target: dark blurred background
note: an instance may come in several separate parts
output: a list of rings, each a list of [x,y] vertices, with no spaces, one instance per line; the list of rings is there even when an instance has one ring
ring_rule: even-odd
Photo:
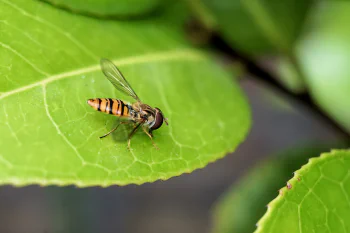
[[[197,232],[209,233],[212,225],[211,216],[214,204],[229,186],[236,182],[254,165],[266,158],[274,155],[287,148],[302,146],[311,142],[328,142],[337,141],[341,136],[307,108],[287,98],[281,93],[253,79],[247,78],[240,82],[252,107],[253,125],[251,131],[246,141],[240,145],[237,151],[220,160],[190,174],[185,174],[166,181],[159,181],[138,186],[130,185],[122,187],[114,186],[107,188],[96,187],[79,189],[75,187],[44,187],[32,186],[21,188],[16,188],[9,186],[0,186],[0,232],[13,233],[35,233],[96,232],[113,233],[117,232],[130,233],[193,233]]]

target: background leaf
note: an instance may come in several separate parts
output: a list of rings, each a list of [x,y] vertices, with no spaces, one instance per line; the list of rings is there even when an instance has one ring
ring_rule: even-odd
[[[80,186],[141,183],[164,179],[200,168],[234,150],[246,135],[250,124],[250,116],[247,103],[236,83],[201,52],[188,48],[180,31],[176,30],[163,20],[163,16],[157,19],[127,22],[96,19],[72,14],[38,1],[14,1],[0,0],[1,29],[0,56],[1,66],[0,93],[0,183],[22,185],[35,183],[43,185],[54,184],[64,185],[73,184]],[[117,92],[103,75],[98,64],[100,57],[107,57],[117,64],[144,102],[162,109],[171,124],[154,132],[156,142],[160,150],[155,150],[147,136],[140,132],[132,139],[132,151],[127,151],[125,137],[130,129],[126,128],[103,140],[97,138],[109,131],[116,122],[115,117],[94,111],[85,103],[88,98],[105,97],[126,98]]]
[[[350,38],[350,32],[348,23],[350,20],[350,3],[339,1],[327,1],[315,8],[314,16],[310,21],[309,29],[303,36],[297,48],[299,61],[304,73],[308,88],[316,102],[332,117],[350,133],[350,46],[349,42]]]
[[[311,7],[314,5],[315,1],[309,0],[305,1],[297,0],[289,0],[281,2],[276,0],[270,1],[258,1],[254,0],[240,1],[218,0],[220,1],[208,0],[201,0],[207,11],[211,13],[208,17],[197,14],[203,23],[206,23],[206,18],[215,18],[215,28],[230,46],[244,56],[249,56],[263,68],[274,75],[276,79],[293,92],[300,93],[305,91],[305,85],[302,74],[295,55],[295,46],[303,30],[305,20],[307,17]]]
[[[312,1],[295,0],[281,1],[276,0],[270,1],[262,1],[252,0],[242,1],[220,0],[201,0],[216,18],[217,26],[224,37],[233,47],[248,54],[255,55],[278,50],[288,52],[292,49],[294,43],[298,36]]]
[[[322,152],[326,151],[330,147],[322,146],[310,147],[295,149],[284,152],[259,164],[245,175],[238,183],[233,185],[219,200],[215,207],[213,215],[213,233],[246,233],[253,232],[256,228],[256,224],[266,211],[266,204],[275,197],[278,189],[286,184],[285,182],[292,176],[293,172],[307,162],[308,158],[317,156]]]
[[[223,37],[231,46],[235,50],[250,55],[264,69],[271,73],[285,86],[294,93],[310,92],[315,102],[348,131],[350,130],[350,81],[349,72],[350,62],[349,44],[350,34],[348,28],[348,23],[350,19],[350,3],[345,1],[328,1],[324,2],[292,0],[284,1],[258,1],[254,0],[238,1],[218,0],[220,1],[202,0],[205,5],[215,18],[217,29],[221,32]]]
[[[349,219],[350,215],[350,184],[349,180],[350,154],[350,150],[333,150],[332,152],[323,154],[317,158],[310,159],[308,163],[299,170],[295,172],[295,177],[288,181],[288,186],[280,190],[280,195],[268,205],[268,211],[259,222],[257,232],[267,232],[271,233],[276,232],[319,232],[323,231],[334,232],[347,232],[350,227]]]
[[[45,0],[54,5],[68,9],[74,11],[80,12],[87,13],[100,16],[114,16],[123,17],[138,16],[142,15],[147,14],[155,10],[160,5],[161,1],[157,0],[149,0],[147,1],[139,0],[81,0]]]

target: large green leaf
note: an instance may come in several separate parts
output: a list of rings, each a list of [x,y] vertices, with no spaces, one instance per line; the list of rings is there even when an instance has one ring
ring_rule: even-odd
[[[19,0],[15,1],[0,0],[0,23],[1,27],[0,58],[0,133],[0,183],[22,185],[35,183],[44,185],[49,184],[74,184],[80,186],[121,184],[150,182],[159,179],[164,179],[200,168],[234,150],[246,135],[250,124],[250,116],[247,103],[236,83],[201,52],[188,48],[180,32],[170,27],[164,18],[131,22],[105,21],[68,13],[38,1]],[[116,63],[144,102],[162,109],[170,124],[154,132],[155,140],[160,150],[156,150],[147,136],[141,132],[135,135],[131,144],[131,151],[127,150],[125,136],[127,128],[114,133],[111,137],[99,141],[98,137],[110,130],[115,124],[116,118],[93,110],[85,103],[88,98],[105,97],[124,98],[103,76],[98,64],[100,57],[107,57]]]
[[[286,181],[291,177],[294,171],[298,169],[307,162],[307,159],[313,156],[317,156],[329,148],[325,146],[315,146],[299,149],[295,149],[284,152],[279,155],[269,159],[258,165],[245,175],[238,183],[233,185],[219,200],[215,208],[213,216],[214,224],[213,233],[246,233],[253,232],[256,228],[256,224],[266,211],[266,204],[275,197],[278,189],[284,185]]]
[[[342,1],[327,1],[317,8],[309,26],[310,30],[304,35],[298,47],[298,57],[306,77],[307,85],[310,90],[313,97],[320,106],[341,125],[350,132],[350,32],[349,28],[350,14],[350,2]]]
[[[253,55],[279,50],[288,52],[292,49],[295,41],[298,36],[303,24],[304,19],[313,0],[289,0],[285,1],[273,0],[266,1],[250,0],[243,1],[221,0],[201,0],[216,19],[217,27],[222,33],[224,37],[233,47],[237,49]]]
[[[45,0],[54,5],[68,9],[74,11],[96,15],[101,16],[117,16],[121,17],[132,16],[136,16],[145,14],[149,13],[159,6],[161,1],[157,0],[150,0],[146,1],[142,0]]]
[[[267,232],[272,233],[276,232],[280,233],[286,232],[290,233],[297,232],[338,232],[336,233],[348,232],[350,228],[350,196],[350,150],[334,150],[330,153],[323,153],[320,157],[310,159],[308,163],[295,173],[293,178],[289,180],[288,185],[280,190],[280,195],[268,205],[268,211],[260,221],[256,232]]]

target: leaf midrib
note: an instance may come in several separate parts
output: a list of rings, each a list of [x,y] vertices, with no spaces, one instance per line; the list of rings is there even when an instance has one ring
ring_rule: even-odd
[[[164,51],[136,56],[132,56],[124,58],[112,60],[117,66],[122,66],[131,65],[150,62],[157,62],[173,60],[179,59],[190,60],[200,60],[206,58],[203,54],[196,50],[192,49],[181,49],[177,50],[169,51]],[[14,94],[20,93],[33,88],[41,85],[45,86],[47,84],[52,82],[70,77],[84,74],[96,71],[100,69],[100,65],[92,65],[87,67],[69,71],[50,76],[44,79],[34,83],[6,92],[0,93],[0,100],[5,98]]]

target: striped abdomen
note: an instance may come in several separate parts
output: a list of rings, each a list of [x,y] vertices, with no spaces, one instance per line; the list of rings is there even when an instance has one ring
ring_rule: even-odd
[[[94,99],[88,99],[87,103],[96,110],[121,117],[130,117],[130,110],[129,112],[130,105],[125,103],[122,101],[117,99],[105,98],[96,98]]]

